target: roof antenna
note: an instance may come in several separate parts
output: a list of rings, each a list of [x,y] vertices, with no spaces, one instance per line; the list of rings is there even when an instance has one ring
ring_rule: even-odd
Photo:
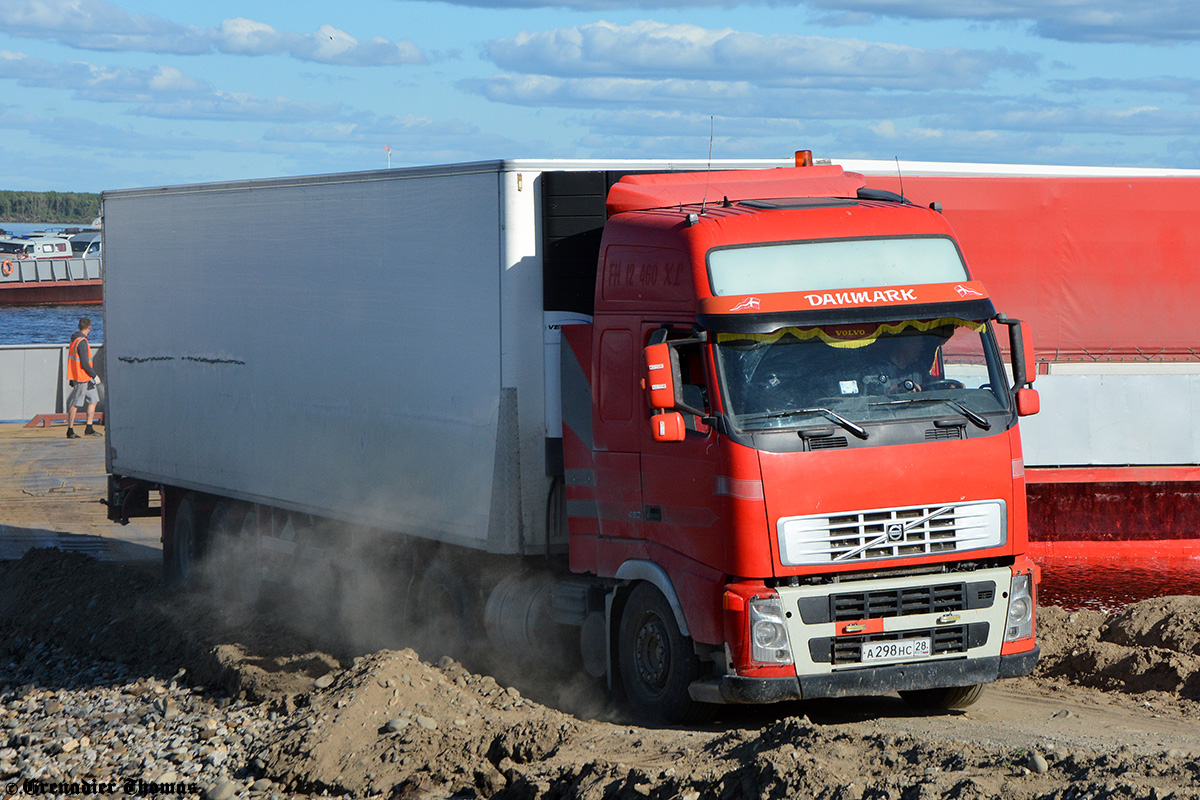
[[[707,193],[709,186],[709,177],[711,173],[711,167],[713,143],[714,121],[713,115],[710,115],[710,143],[708,157],[705,188],[702,199],[701,208],[701,215],[705,214],[705,208]]]
[[[903,182],[903,177],[898,156],[895,156],[895,158],[900,185],[900,196],[902,201],[906,200],[904,197]]]

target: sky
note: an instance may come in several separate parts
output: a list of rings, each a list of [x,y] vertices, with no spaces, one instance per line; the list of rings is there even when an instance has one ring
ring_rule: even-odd
[[[787,158],[797,149],[812,149],[817,157],[1095,166],[1200,168],[1200,4],[1192,0],[690,0],[464,0],[343,0],[317,3],[274,0],[0,0],[0,189],[86,191],[510,158],[708,158]]]

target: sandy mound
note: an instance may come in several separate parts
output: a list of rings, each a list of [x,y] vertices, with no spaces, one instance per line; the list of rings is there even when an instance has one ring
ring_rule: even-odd
[[[1189,699],[1200,699],[1200,596],[1173,596],[1141,601],[1111,615],[1085,610],[1069,613],[1055,607],[1040,609],[1039,633],[1042,655],[1038,668],[1038,675],[1065,679],[1080,685],[1132,693],[1165,692]]]

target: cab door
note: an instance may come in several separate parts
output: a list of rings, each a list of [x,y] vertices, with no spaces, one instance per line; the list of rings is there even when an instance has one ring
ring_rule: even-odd
[[[718,436],[695,415],[685,413],[686,433],[682,442],[656,442],[653,438],[648,404],[643,392],[639,406],[642,456],[641,460],[642,528],[649,550],[666,550],[682,556],[684,560],[710,566],[721,564],[724,544],[721,532],[721,503],[717,492],[719,456]],[[689,405],[708,409],[710,371],[703,343],[682,345],[678,349],[683,384],[679,398]],[[643,348],[660,325],[649,323],[642,325],[640,341]],[[692,336],[690,328],[668,332],[668,340],[686,339]]]

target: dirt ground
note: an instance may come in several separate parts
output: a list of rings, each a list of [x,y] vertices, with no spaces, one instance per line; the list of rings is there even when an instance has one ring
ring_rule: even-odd
[[[916,712],[894,696],[727,709],[714,722],[698,727],[648,727],[636,724],[589,682],[514,668],[509,675],[482,674],[427,645],[420,653],[398,641],[395,648],[356,653],[317,634],[289,630],[280,619],[247,612],[231,613],[199,590],[181,593],[163,585],[156,574],[55,550],[35,549],[18,561],[0,563],[0,641],[42,641],[167,677],[186,667],[186,680],[211,690],[242,694],[277,710],[279,723],[259,748],[255,769],[292,792],[394,797],[613,798],[889,798],[1200,798],[1200,596],[1146,600],[1115,614],[1043,608],[1040,613],[1041,662],[1034,676],[989,686],[980,702],[964,712]]]

